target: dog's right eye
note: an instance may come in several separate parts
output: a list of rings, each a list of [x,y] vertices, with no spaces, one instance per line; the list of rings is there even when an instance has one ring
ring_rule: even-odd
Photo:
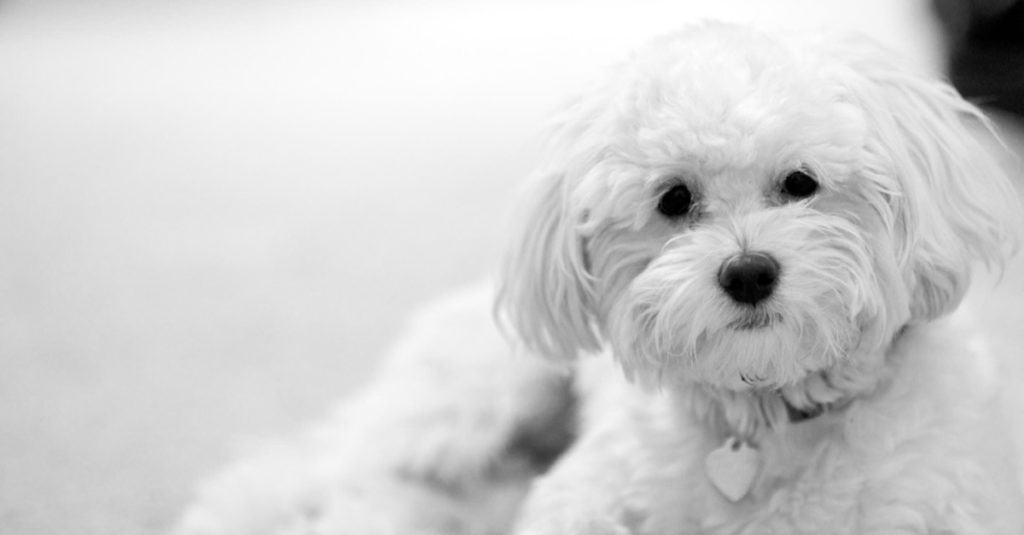
[[[657,208],[660,213],[670,218],[677,218],[687,214],[691,206],[692,198],[690,191],[685,185],[680,184],[672,187],[663,194],[659,201]]]
[[[802,199],[812,196],[819,188],[819,184],[812,176],[803,171],[795,171],[786,176],[782,184],[782,192],[791,197],[798,199]]]

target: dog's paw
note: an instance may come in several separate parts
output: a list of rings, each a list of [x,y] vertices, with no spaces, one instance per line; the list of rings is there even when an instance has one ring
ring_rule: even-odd
[[[569,522],[562,520],[554,520],[550,522],[536,522],[528,527],[523,527],[515,531],[515,535],[635,535],[635,531],[623,523],[607,518],[588,518]]]
[[[445,512],[435,512],[433,518],[413,518],[402,502],[402,492],[369,488],[308,478],[300,486],[284,477],[279,480],[267,480],[247,488],[222,482],[220,487],[204,494],[199,501],[187,510],[170,535],[403,535],[407,533],[438,535],[446,532],[442,529],[432,529],[431,524],[442,526]]]
[[[332,472],[309,459],[305,459],[295,451],[268,451],[263,454],[237,463],[201,487],[197,501],[187,509],[176,527],[170,532],[174,535],[284,535],[320,533],[318,526],[332,494]]]
[[[490,472],[487,477],[454,484],[433,479],[426,479],[391,466],[356,462],[349,458],[291,444],[275,451],[239,462],[201,488],[196,502],[186,511],[171,535],[464,535],[496,532],[499,526],[508,526],[529,484],[529,471]]]
[[[388,515],[366,516],[363,511],[353,514],[334,514],[330,516],[322,516],[316,511],[294,511],[293,514],[267,518],[259,514],[251,516],[246,519],[229,519],[215,516],[211,517],[197,516],[187,517],[170,535],[403,535],[408,532]],[[425,535],[433,535],[434,532],[424,532]]]

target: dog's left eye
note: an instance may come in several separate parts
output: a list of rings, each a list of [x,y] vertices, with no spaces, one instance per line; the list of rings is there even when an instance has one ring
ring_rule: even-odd
[[[679,184],[672,187],[663,194],[657,206],[658,211],[667,217],[672,218],[677,218],[686,215],[690,208],[692,200],[691,192],[685,185]]]
[[[782,185],[782,192],[787,195],[796,198],[801,199],[809,197],[815,193],[819,187],[818,181],[804,171],[795,171],[786,176]]]

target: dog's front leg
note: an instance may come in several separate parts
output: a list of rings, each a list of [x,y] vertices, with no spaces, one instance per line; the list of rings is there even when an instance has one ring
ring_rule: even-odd
[[[641,500],[644,494],[636,492],[637,478],[647,458],[642,430],[649,417],[648,410],[653,401],[639,390],[626,383],[609,357],[605,356],[583,360],[577,370],[576,386],[580,402],[580,436],[545,476],[535,482],[521,511],[514,533],[518,535],[636,535],[647,514]]]
[[[515,533],[519,535],[628,535],[634,533],[633,526],[639,512],[632,509],[627,499],[627,490],[631,483],[631,474],[629,453],[637,451],[634,438],[618,430],[606,429],[584,435],[563,457],[548,474],[536,481],[522,509]]]
[[[473,535],[506,532],[530,480],[562,452],[572,435],[574,406],[570,378],[537,359],[515,354],[490,320],[490,291],[480,290],[458,294],[420,314],[370,387],[340,406],[334,417],[317,425],[307,434],[240,461],[204,486],[196,503],[189,508],[175,533],[181,535],[428,535]]]

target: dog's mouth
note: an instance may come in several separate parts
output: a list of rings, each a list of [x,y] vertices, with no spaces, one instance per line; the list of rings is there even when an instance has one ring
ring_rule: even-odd
[[[738,318],[726,325],[730,329],[738,331],[745,331],[765,329],[776,323],[781,322],[782,318],[781,314],[777,312],[773,312],[760,308],[755,308],[745,312]]]

